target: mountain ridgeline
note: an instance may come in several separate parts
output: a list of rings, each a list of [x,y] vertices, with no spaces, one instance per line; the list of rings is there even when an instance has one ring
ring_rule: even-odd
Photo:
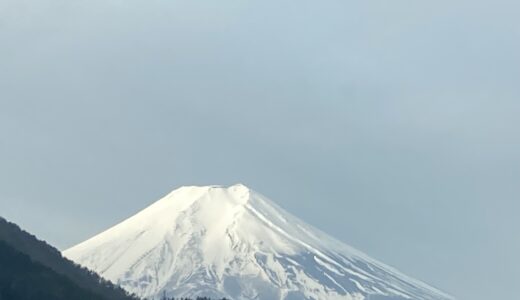
[[[138,298],[130,295],[125,291],[99,276],[95,273],[84,268],[63,257],[58,250],[21,229],[16,225],[0,217],[0,300],[108,300],[137,300]]]

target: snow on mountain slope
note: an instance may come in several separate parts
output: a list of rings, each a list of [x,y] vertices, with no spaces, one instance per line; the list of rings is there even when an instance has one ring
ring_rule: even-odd
[[[379,299],[451,299],[451,297],[425,284],[410,278],[313,228],[285,211],[263,196],[242,185],[236,185],[229,187],[212,186],[200,187],[181,187],[132,217],[96,236],[64,252],[66,257],[97,272],[104,277],[120,285],[128,291],[147,298],[158,298],[164,294],[178,297],[191,296],[225,297],[237,300],[248,299],[270,300],[277,299],[342,299],[346,300]]]

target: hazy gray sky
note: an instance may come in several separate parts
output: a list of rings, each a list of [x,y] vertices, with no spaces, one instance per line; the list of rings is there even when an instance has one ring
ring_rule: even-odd
[[[241,182],[261,192],[306,221],[381,260],[466,300],[511,299],[520,277],[520,201],[520,22],[518,1],[416,1],[158,0],[38,0],[1,0],[0,5],[0,214],[62,249],[75,244],[131,215],[180,185],[229,184]]]

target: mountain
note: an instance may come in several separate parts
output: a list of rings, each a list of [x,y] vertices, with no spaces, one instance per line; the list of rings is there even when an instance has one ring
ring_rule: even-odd
[[[241,184],[228,187],[213,186],[197,187],[181,187],[130,218],[92,238],[65,251],[64,255],[74,261],[93,270],[129,291],[143,297],[156,299],[162,295],[180,297],[207,296],[217,298],[272,300],[276,299],[293,300],[297,299],[390,300],[418,299],[425,300],[445,300],[451,297],[421,282],[408,277],[310,226],[287,212],[265,197]]]
[[[63,257],[59,251],[51,246],[19,228],[16,224],[11,223],[0,217],[0,299],[7,300],[38,300],[42,299],[53,300],[87,299],[92,300],[136,300],[136,298],[128,296],[126,291],[101,278],[93,272],[79,266]]]

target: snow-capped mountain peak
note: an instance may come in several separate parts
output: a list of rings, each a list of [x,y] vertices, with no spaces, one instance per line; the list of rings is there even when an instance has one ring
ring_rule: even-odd
[[[92,238],[64,252],[65,256],[99,273],[104,277],[143,297],[156,298],[164,294],[177,297],[193,296],[226,297],[232,299],[422,299],[451,299],[447,295],[376,261],[299,220],[268,199],[242,184],[237,184],[229,187],[215,186],[190,186],[179,188],[130,218]]]

